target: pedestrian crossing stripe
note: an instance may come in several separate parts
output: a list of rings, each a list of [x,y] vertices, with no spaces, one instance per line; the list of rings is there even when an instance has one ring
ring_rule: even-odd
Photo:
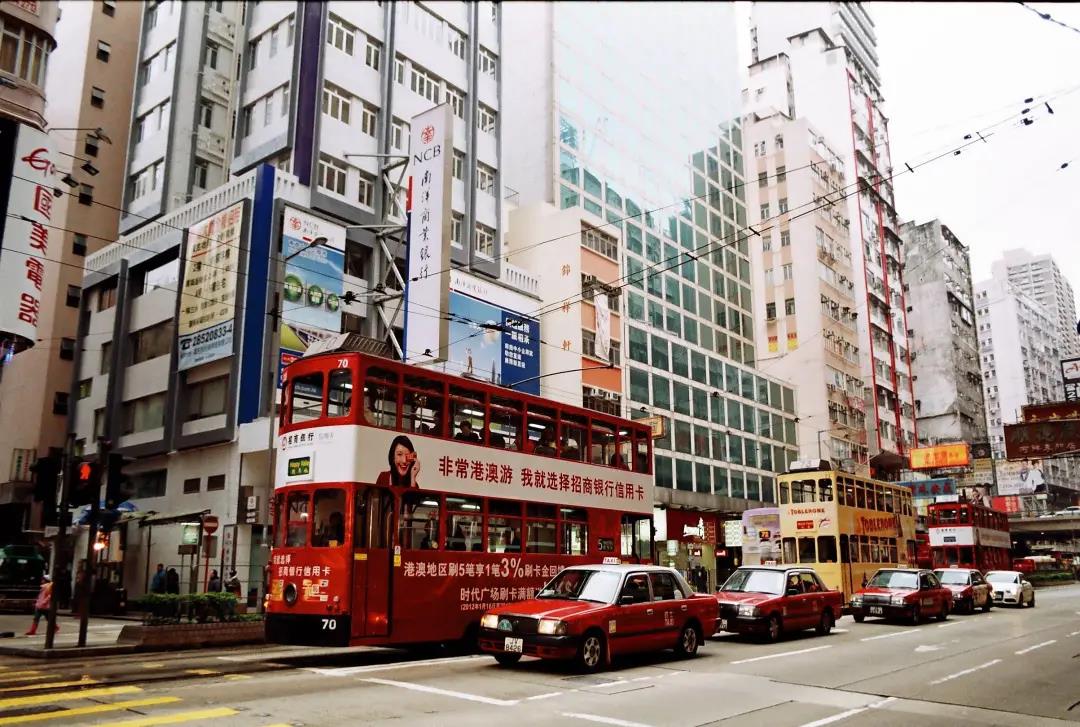
[[[231,708],[214,708],[208,709],[145,717],[132,720],[128,720],[97,725],[96,727],[153,727],[157,725],[173,724],[204,720],[235,715],[238,711]]]
[[[141,692],[141,688],[133,686],[117,686],[47,694],[7,698],[0,698],[0,709],[46,704],[57,702],[134,693]]]
[[[72,718],[101,713],[174,703],[181,701],[180,697],[165,696],[107,703],[42,713],[7,717],[0,717],[0,726],[7,725],[25,724],[31,722],[38,722],[56,719]]]
[[[0,693],[39,690],[53,688],[65,688],[77,686],[88,686],[101,683],[96,680],[85,677],[79,680],[74,681],[43,683],[13,687],[0,687]]]

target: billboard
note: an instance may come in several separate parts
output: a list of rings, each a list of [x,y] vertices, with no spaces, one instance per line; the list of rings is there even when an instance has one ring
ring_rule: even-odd
[[[411,118],[410,155],[411,159],[410,208],[407,253],[408,272],[405,299],[405,338],[406,360],[415,363],[442,361],[446,359],[449,330],[447,311],[449,306],[450,273],[452,150],[453,118],[449,104],[442,104]]]
[[[969,453],[967,443],[956,443],[917,448],[911,448],[910,453],[910,466],[912,470],[925,469],[934,469],[954,467],[963,467],[969,465]]]
[[[42,304],[42,293],[46,275],[45,262],[50,259],[48,252],[53,199],[54,152],[52,138],[37,129],[5,119],[0,125],[0,158],[0,168],[4,173],[0,178],[4,180],[0,186],[0,200],[6,197],[6,214],[0,225],[3,235],[0,257],[0,337],[11,337],[15,342],[14,350],[20,350],[33,346],[37,339],[37,326]],[[54,250],[53,259],[60,257]]]
[[[343,425],[320,427],[316,439],[310,432],[279,435],[275,487],[307,482],[355,482],[419,487],[452,493],[487,496],[575,506],[596,507],[645,514],[653,514],[653,482],[649,474],[572,460],[556,459],[412,433],[406,436],[394,431],[365,426]]]
[[[1061,360],[1061,367],[1066,401],[1072,402],[1076,402],[1080,401],[1080,358],[1070,358]]]
[[[769,562],[781,562],[780,512],[778,508],[758,508],[743,511],[741,525],[741,541],[743,565],[760,565]],[[735,545],[729,540],[727,545]]]
[[[1036,459],[1002,462],[997,462],[997,495],[1004,496],[1027,495],[1046,492],[1046,484],[1040,460]]]
[[[1067,419],[1080,419],[1080,402],[1072,403],[1059,403],[1035,404],[1023,405],[1021,409],[1023,422],[1033,422],[1056,421]]]
[[[607,293],[599,293],[594,296],[595,355],[598,359],[605,362],[610,362],[611,339],[610,320],[610,312]]]
[[[911,488],[914,498],[919,499],[923,498],[932,499],[940,497],[952,497],[957,495],[957,486],[955,478],[933,478],[931,479],[898,482],[899,485]]]
[[[237,285],[243,222],[244,202],[239,202],[188,228],[177,330],[178,340],[178,358],[177,369],[181,371],[232,355],[234,349]]]
[[[540,325],[538,320],[456,291],[450,291],[449,296],[449,309],[451,321],[448,328],[451,338],[447,358],[458,365],[462,376],[509,387],[517,382],[525,382],[513,388],[519,391],[540,395]]]
[[[1019,423],[1004,425],[1004,433],[1006,456],[1007,460],[1019,460],[1051,455],[1074,454],[1080,452],[1080,420],[1063,420]]]

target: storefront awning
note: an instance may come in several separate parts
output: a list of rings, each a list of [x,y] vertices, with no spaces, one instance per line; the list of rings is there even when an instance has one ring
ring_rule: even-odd
[[[198,511],[181,514],[157,513],[146,513],[139,523],[139,527],[146,527],[193,522],[199,522],[203,516],[210,513],[210,508]]]

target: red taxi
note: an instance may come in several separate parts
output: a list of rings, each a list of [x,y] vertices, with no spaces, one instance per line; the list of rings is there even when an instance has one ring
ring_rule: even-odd
[[[953,592],[954,608],[955,612],[974,613],[977,606],[985,612],[991,610],[993,599],[990,585],[984,578],[979,570],[963,568],[947,568],[934,571],[943,586]]]
[[[844,598],[842,592],[828,589],[814,570],[803,566],[743,566],[736,570],[727,580],[716,595],[720,607],[718,630],[759,635],[771,642],[778,640],[783,633],[814,628],[819,635],[827,635],[842,614]]]
[[[675,570],[657,566],[612,564],[569,567],[562,571],[531,599],[491,609],[482,618],[478,644],[483,652],[492,653],[501,666],[513,665],[524,655],[548,659],[573,660],[583,671],[597,671],[615,656],[634,652],[673,649],[681,656],[694,656],[705,636],[714,634],[717,615],[717,602],[712,596],[696,593]]]
[[[890,619],[905,619],[914,624],[920,624],[924,617],[932,615],[943,621],[948,617],[953,599],[952,591],[942,586],[936,575],[928,569],[887,568],[878,570],[862,589],[853,595],[850,604],[853,617],[856,622],[863,622],[867,615]]]

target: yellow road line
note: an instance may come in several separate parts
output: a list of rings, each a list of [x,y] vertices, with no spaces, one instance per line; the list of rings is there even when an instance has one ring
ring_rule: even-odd
[[[133,686],[119,686],[82,690],[77,690],[61,693],[29,696],[0,699],[0,709],[50,703],[95,697],[108,696],[141,692],[141,688]]]
[[[16,687],[0,687],[0,692],[11,692],[41,690],[51,688],[63,688],[77,686],[88,686],[101,683],[96,680],[88,678],[83,678],[77,681],[56,682],[27,685]]]
[[[221,671],[208,669],[189,669],[184,671],[186,673],[196,675],[205,676],[209,676],[218,675],[222,673]]]
[[[0,679],[0,684],[5,684],[9,683],[33,681],[45,679],[54,678],[55,675],[45,674],[35,674],[33,675],[27,675],[15,677],[8,679]]]
[[[144,669],[155,669],[164,667],[166,665],[162,662],[148,662],[141,665]]]
[[[42,673],[40,670],[21,670],[17,671],[11,671],[0,675],[0,681],[6,681],[18,677],[30,675],[38,675]]]
[[[115,702],[84,707],[67,709],[43,713],[8,717],[0,717],[0,725],[7,725],[24,724],[28,722],[44,721],[54,719],[68,718],[141,707],[175,703],[181,701],[179,697],[167,696]]]
[[[238,713],[236,709],[226,708],[215,708],[211,709],[199,710],[147,717],[97,725],[96,727],[150,727],[158,725],[173,724],[184,722],[203,720],[234,715]]]

